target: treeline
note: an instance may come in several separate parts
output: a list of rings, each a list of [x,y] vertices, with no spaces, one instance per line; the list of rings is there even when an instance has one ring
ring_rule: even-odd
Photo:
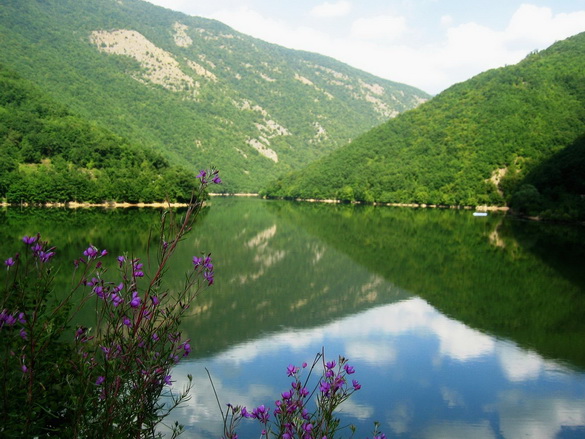
[[[36,204],[74,201],[85,202],[123,201],[127,202],[188,201],[196,181],[194,172],[169,165],[168,161],[159,154],[139,147],[101,127],[87,121],[73,114],[66,108],[50,99],[32,84],[0,65],[0,198],[10,203],[31,203]]]
[[[346,146],[299,172],[293,173],[269,186],[264,194],[274,197],[331,198],[349,201],[451,205],[504,205],[523,196],[524,178],[542,163],[574,142],[585,130],[585,33],[555,44],[545,51],[531,54],[519,64],[489,71],[452,87],[416,109],[409,111],[365,134]]]
[[[574,220],[585,221],[585,133],[573,143],[536,167],[524,178],[510,199],[510,207],[522,215],[537,216],[544,219],[561,220]]]

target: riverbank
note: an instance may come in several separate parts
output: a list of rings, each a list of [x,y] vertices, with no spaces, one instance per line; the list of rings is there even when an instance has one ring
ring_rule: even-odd
[[[189,203],[167,203],[163,202],[145,203],[110,202],[96,203],[82,203],[76,202],[54,203],[45,203],[41,204],[25,203],[14,204],[1,202],[0,207],[36,207],[59,208],[69,208],[73,209],[84,208],[132,208],[130,207],[139,208],[166,208],[187,207]]]
[[[4,202],[0,203],[0,207],[53,207],[70,208],[74,209],[79,208],[97,208],[95,207],[108,208],[168,208],[187,207],[189,203],[168,203],[164,202],[144,203],[112,202],[92,203],[69,202],[61,203],[52,203],[34,204],[30,203],[12,204]],[[330,199],[310,199],[296,198],[289,201],[318,203],[339,204],[345,203],[352,204],[359,204],[379,206],[421,208],[460,209],[482,211],[499,211],[506,212],[510,209],[505,206],[490,206],[486,205],[478,206],[455,206],[428,204],[406,203],[382,203],[378,202],[368,203],[360,201],[354,201],[348,202],[340,200]],[[209,197],[259,197],[259,193],[210,193]]]
[[[375,202],[351,201],[350,202],[333,199],[313,199],[295,198],[290,200],[292,201],[317,203],[340,204],[346,203],[349,204],[358,204],[379,206],[398,207],[421,208],[457,209],[484,211],[498,211],[505,212],[509,211],[509,207],[505,206],[491,206],[487,205],[473,206],[457,206],[443,205],[429,204],[407,203],[389,203]],[[284,198],[268,198],[271,199],[280,199],[284,200]]]

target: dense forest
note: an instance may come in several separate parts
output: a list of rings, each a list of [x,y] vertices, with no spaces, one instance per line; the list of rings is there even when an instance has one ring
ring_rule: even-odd
[[[0,12],[1,63],[37,85],[45,92],[80,116],[104,126],[130,141],[154,148],[172,163],[188,164],[196,168],[217,167],[225,178],[221,190],[228,192],[256,192],[275,177],[304,166],[402,111],[412,108],[429,98],[428,94],[413,87],[382,79],[322,55],[287,49],[241,34],[217,21],[189,16],[137,0],[3,0]]]
[[[481,205],[510,205],[522,213],[562,219],[585,219],[583,173],[583,140],[577,140],[585,131],[585,32],[555,44],[546,50],[530,54],[519,64],[488,71],[462,83],[453,86],[428,102],[370,131],[344,147],[304,169],[279,180],[268,188],[264,194],[272,197],[329,198],[350,201],[476,206]]]
[[[130,202],[150,202],[166,200],[184,202],[189,200],[196,181],[194,172],[170,165],[160,154],[142,147],[74,114],[39,90],[36,86],[0,65],[0,199],[4,198],[11,203],[53,203],[74,201],[87,202],[121,201]]]

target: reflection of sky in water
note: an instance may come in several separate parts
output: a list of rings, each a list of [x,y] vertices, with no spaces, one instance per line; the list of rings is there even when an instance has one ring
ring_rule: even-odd
[[[315,354],[325,345],[327,358],[332,359],[341,354],[349,358],[363,387],[342,406],[342,419],[358,425],[358,437],[368,437],[374,420],[378,420],[389,437],[438,439],[445,438],[572,438],[585,437],[585,373],[576,373],[507,342],[495,339],[442,315],[420,298],[379,307],[314,329],[286,331],[235,346],[216,356],[179,365],[173,376],[179,386],[187,373],[193,374],[195,385],[192,398],[186,406],[176,411],[175,415],[187,428],[184,438],[205,437],[219,438],[222,433],[218,407],[205,371],[209,370],[222,403],[240,404],[252,407],[262,404],[273,406],[273,401],[291,384],[285,373],[286,365],[312,361]],[[240,437],[255,437],[260,430],[254,422],[248,422],[240,431]]]

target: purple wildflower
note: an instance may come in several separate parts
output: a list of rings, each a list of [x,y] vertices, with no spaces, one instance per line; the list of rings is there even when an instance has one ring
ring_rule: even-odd
[[[4,262],[7,267],[11,267],[15,264],[15,260],[11,257],[8,258],[8,259],[4,261]]]
[[[52,251],[46,251],[48,252],[43,251],[39,251],[38,255],[39,259],[43,262],[47,262],[56,254]]]
[[[0,327],[5,325],[8,326],[13,326],[17,321],[17,319],[11,314],[6,310],[3,310],[0,314]]]
[[[326,363],[326,368],[328,369],[332,369],[336,366],[336,362],[333,360],[331,361]]]
[[[287,376],[290,377],[294,375],[299,369],[295,366],[291,364],[287,367]]]
[[[110,299],[115,308],[117,307],[123,302],[123,298],[119,295],[117,293],[113,293],[110,297]]]
[[[203,266],[208,270],[213,270],[213,266],[212,262],[211,257],[212,256],[208,255],[203,262]]]
[[[92,245],[90,245],[83,253],[88,259],[89,260],[93,259],[93,258],[97,257],[98,251],[96,247]]]
[[[78,339],[86,332],[87,328],[83,327],[78,327],[78,328],[75,332],[75,339]]]
[[[132,298],[130,302],[130,306],[133,308],[137,308],[140,305],[141,301],[137,291],[134,291],[132,294]]]
[[[93,291],[96,295],[97,296],[103,299],[105,298],[105,295],[103,286],[99,285],[95,285],[97,286],[94,286]]]
[[[132,325],[132,321],[126,316],[124,316],[123,320],[123,324],[128,327],[131,327]]]
[[[22,239],[23,242],[28,245],[32,244],[37,241],[38,237],[38,235],[36,236],[24,236]]]
[[[170,375],[165,375],[164,379],[164,383],[169,386],[173,385],[171,380],[172,376]]]
[[[345,366],[344,364],[344,369],[348,375],[355,373],[355,369],[351,366],[347,364]]]
[[[335,390],[342,388],[346,381],[345,382],[345,378],[339,375],[335,378],[333,385]]]
[[[195,267],[201,266],[203,263],[203,258],[201,258],[194,256],[193,259],[193,263]]]
[[[121,268],[125,261],[126,260],[124,256],[118,256],[117,259],[120,269]]]
[[[352,380],[352,383],[354,390],[358,390],[361,389],[361,386],[357,380]]]
[[[261,423],[266,424],[269,420],[270,413],[264,405],[262,405],[253,410],[252,415],[254,418],[258,419]]]
[[[201,180],[201,183],[205,184],[207,182],[205,178],[207,176],[207,172],[205,170],[201,170],[197,176],[195,177]]]
[[[208,285],[211,286],[214,282],[214,273],[211,271],[205,271],[204,274],[204,278],[208,281]]]
[[[245,406],[241,408],[241,413],[242,417],[246,418],[250,418],[254,416],[253,415],[247,411],[246,407]]]
[[[103,376],[98,376],[98,377],[95,382],[95,385],[99,386],[103,384],[105,381],[105,377]]]

